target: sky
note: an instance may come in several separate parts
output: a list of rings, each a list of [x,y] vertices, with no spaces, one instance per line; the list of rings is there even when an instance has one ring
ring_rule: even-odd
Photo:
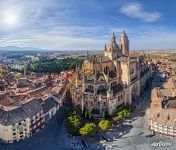
[[[84,50],[104,50],[104,45],[109,43],[113,32],[115,32],[118,42],[121,34],[125,29],[130,41],[130,50],[167,49],[176,48],[176,10],[175,8],[176,4],[175,0],[130,0],[0,0],[0,47],[9,46],[34,47],[49,50],[75,50],[79,49]]]

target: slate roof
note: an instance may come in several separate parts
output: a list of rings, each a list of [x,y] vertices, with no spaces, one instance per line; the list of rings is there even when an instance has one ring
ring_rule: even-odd
[[[36,100],[33,100],[29,102],[24,104],[22,107],[27,115],[31,118],[32,117],[38,113],[41,112],[42,108],[42,104],[41,106],[42,100],[38,99],[34,99]]]
[[[26,119],[27,118],[28,118],[27,114],[25,113],[22,107],[19,107],[10,111],[6,111],[2,109],[0,109],[0,124],[4,125],[5,126],[6,126],[20,122]]]
[[[47,98],[44,102],[43,107],[43,113],[45,114],[46,113],[54,107],[57,106],[57,102],[55,101],[53,97],[51,97]]]
[[[115,94],[123,90],[123,86],[120,84],[118,84],[111,87],[112,91],[113,89],[113,94]]]
[[[38,113],[42,110],[42,100],[39,99],[35,99],[31,101],[26,103],[20,107],[18,107],[14,109],[7,111],[2,108],[0,108],[0,124],[1,124],[5,126],[11,125],[17,123],[18,123],[28,118],[28,117],[30,118],[32,117]]]

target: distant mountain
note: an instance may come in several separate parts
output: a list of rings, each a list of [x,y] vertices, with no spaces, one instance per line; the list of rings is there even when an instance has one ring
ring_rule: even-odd
[[[8,46],[4,47],[0,47],[0,51],[42,51],[42,49],[31,47],[23,47],[11,46]]]

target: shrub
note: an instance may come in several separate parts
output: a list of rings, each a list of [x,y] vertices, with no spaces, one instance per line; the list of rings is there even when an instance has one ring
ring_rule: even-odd
[[[111,127],[111,121],[107,120],[104,120],[104,119],[99,122],[99,127],[101,131],[106,131],[110,129]]]
[[[126,106],[121,109],[121,110],[116,113],[116,118],[117,116],[118,120],[122,120],[126,118],[132,114],[132,107],[129,105]]]
[[[78,134],[79,128],[80,130],[81,122],[81,118],[79,114],[78,115],[77,111],[73,110],[69,112],[68,111],[67,118],[67,126],[69,130],[72,134]]]
[[[93,123],[86,123],[85,126],[80,129],[79,132],[82,136],[86,136],[94,134],[96,131],[96,125]]]

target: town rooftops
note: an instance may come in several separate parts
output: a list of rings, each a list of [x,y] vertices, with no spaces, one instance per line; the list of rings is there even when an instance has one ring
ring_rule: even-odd
[[[176,128],[176,98],[175,87],[176,86],[172,83],[176,81],[172,78],[168,78],[170,79],[165,84],[164,88],[157,88],[153,89],[152,94],[152,102],[150,108],[150,110],[149,119],[155,122],[164,126],[167,126]]]

